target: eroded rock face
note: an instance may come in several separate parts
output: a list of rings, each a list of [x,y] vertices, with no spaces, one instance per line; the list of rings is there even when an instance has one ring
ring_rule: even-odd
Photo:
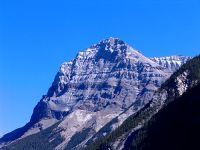
[[[46,117],[55,117],[59,120],[62,116],[67,114],[75,109],[83,109],[91,111],[98,111],[104,109],[112,104],[122,110],[127,108],[136,101],[136,97],[142,92],[145,93],[144,86],[147,90],[145,91],[157,89],[160,85],[169,75],[168,71],[154,62],[147,58],[119,39],[112,38],[102,41],[97,44],[92,46],[83,52],[79,52],[75,59],[69,62],[63,63],[47,95],[39,102],[47,105],[46,108],[52,111],[46,111]],[[56,115],[54,113],[63,112]]]
[[[114,128],[121,124],[127,117],[141,109],[152,98],[153,94],[160,86],[171,74],[173,69],[171,70],[160,64],[156,61],[146,57],[121,40],[116,38],[108,38],[110,39],[103,40],[82,52],[79,52],[73,61],[63,63],[60,68],[51,87],[49,89],[48,93],[44,96],[42,98],[35,108],[29,124],[32,124],[26,130],[22,130],[21,132],[22,137],[38,132],[48,127],[58,121],[63,120],[58,127],[63,129],[61,133],[60,133],[65,139],[63,143],[56,148],[59,149],[66,147],[73,136],[84,129],[91,129],[87,136],[79,144],[84,145],[87,141],[89,139],[105,125],[113,119],[113,118],[118,117],[118,121],[112,126]]]
[[[180,68],[180,66],[181,66],[185,63],[192,58],[192,57],[177,55],[173,55],[175,56],[160,57],[149,58],[151,59],[151,60],[166,68],[172,72],[173,72]]]
[[[67,140],[62,144],[65,145],[76,132],[80,131],[84,128],[90,127],[96,132],[107,123],[134,104],[135,102],[135,109],[131,110],[130,114],[144,106],[148,101],[152,95],[152,94],[170,75],[169,71],[143,55],[119,39],[112,38],[98,42],[100,43],[94,45],[82,52],[79,52],[75,59],[69,62],[63,63],[48,93],[41,101],[38,105],[42,103],[47,106],[45,117],[39,119],[52,118],[60,119],[65,117],[64,121],[65,123],[60,126],[65,129],[62,134]],[[72,117],[68,117],[77,112],[83,112],[82,121],[86,116],[90,116],[88,120],[80,122]],[[77,121],[80,128],[76,125]],[[76,126],[72,131],[73,125]]]

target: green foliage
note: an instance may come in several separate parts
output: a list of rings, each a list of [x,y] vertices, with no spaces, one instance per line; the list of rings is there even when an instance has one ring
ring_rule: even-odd
[[[145,105],[147,106],[145,107],[135,114],[129,117],[125,120],[121,126],[120,126],[115,130],[106,136],[101,138],[97,140],[93,143],[86,147],[84,150],[105,150],[106,148],[110,148],[110,143],[114,141],[119,137],[126,133],[129,133],[131,130],[139,125],[139,123],[144,122],[149,119],[151,112],[154,111],[152,107],[149,107],[149,105]]]
[[[40,149],[47,150],[52,150],[63,141],[63,138],[59,134],[61,130],[54,131],[54,130],[58,125],[60,123],[56,123],[56,124],[40,132],[26,137],[11,144],[7,146],[2,148],[2,150],[42,150]]]
[[[190,81],[198,80],[199,82],[200,78],[200,55],[198,56],[197,56],[190,60],[186,63],[182,65],[180,69],[178,69],[175,73],[174,72],[171,76],[162,86],[162,88],[167,87],[169,87],[171,83],[172,86],[172,83],[175,81],[176,77],[183,73],[185,71],[189,71],[189,74],[188,79],[192,80]]]
[[[200,55],[199,55],[190,60],[186,63],[178,70],[173,74],[171,76],[161,87],[161,89],[165,89],[167,91],[168,95],[166,102],[165,102],[166,104],[174,100],[174,98],[178,97],[180,96],[178,91],[177,88],[177,80],[176,82],[177,77],[185,72],[189,73],[188,74],[187,78],[188,80],[186,81],[188,86],[188,89],[192,88],[196,83],[194,85],[194,81],[195,82],[199,83],[200,81]]]
[[[170,103],[165,107],[158,112],[140,131],[132,142],[130,149],[141,150],[147,150],[151,149],[158,150],[162,149],[163,150],[171,150],[194,149],[200,149],[199,141],[200,127],[200,92],[199,94],[200,88],[200,83],[198,86],[193,88],[174,101]]]
[[[89,145],[93,143],[94,139],[102,138],[104,135],[102,134],[106,133],[110,133],[112,130],[112,124],[116,123],[117,121],[118,123],[118,119],[116,118],[113,119],[103,127],[95,134],[94,135],[91,139],[90,137],[90,141],[89,139],[87,143],[85,144],[88,145]]]
[[[79,132],[72,136],[71,140],[70,140],[65,148],[65,150],[70,150],[85,140],[88,136],[90,132],[95,132],[90,128],[85,128],[87,129],[83,129],[82,132]]]

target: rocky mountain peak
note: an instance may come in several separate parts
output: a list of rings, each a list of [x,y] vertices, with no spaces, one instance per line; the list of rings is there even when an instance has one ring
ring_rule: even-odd
[[[84,51],[78,53],[75,60],[79,60],[77,61],[84,60],[88,60],[88,59],[92,60],[92,59],[97,62],[100,60],[114,62],[124,59],[128,58],[139,57],[138,55],[141,55],[138,51],[134,49],[122,40],[118,38],[114,38],[110,37],[110,38],[103,40],[102,40],[96,44],[93,45]]]
[[[122,40],[118,38],[116,38],[110,37],[110,38],[102,40],[96,44],[95,44],[90,47],[100,47],[104,45],[105,46],[116,47],[118,45],[125,45],[125,42]]]
[[[172,73],[155,61],[148,58],[118,38],[109,38],[96,43],[85,50],[78,53],[74,59],[68,62],[64,62],[61,66],[53,82],[46,95],[42,97],[42,98],[34,109],[30,122],[25,126],[20,129],[9,134],[5,137],[12,136],[19,132],[19,134],[12,139],[8,139],[6,142],[10,140],[11,141],[23,136],[24,137],[41,131],[54,124],[59,121],[63,121],[59,126],[63,131],[59,134],[65,139],[58,149],[65,147],[70,140],[76,133],[80,132],[84,129],[90,128],[92,132],[90,136],[101,129],[105,125],[113,119],[123,113],[123,114],[118,120],[115,125],[118,126],[130,115],[138,111],[147,104],[155,92],[160,86]],[[87,137],[83,140],[87,141]]]
[[[156,68],[158,75],[160,72],[158,71],[164,69],[160,65],[146,57],[130,46],[123,41],[118,38],[111,38],[113,37],[101,41],[91,46],[84,51],[79,52],[76,57],[72,61],[68,62],[64,62],[61,66],[59,71],[47,95],[51,97],[55,94],[57,95],[65,93],[66,85],[73,81],[73,85],[74,84],[81,81],[85,83],[85,79],[92,81],[96,79],[107,79],[110,75],[110,73],[118,75],[118,78],[122,78],[124,71],[136,74],[140,73],[144,71],[148,72],[150,68]]]

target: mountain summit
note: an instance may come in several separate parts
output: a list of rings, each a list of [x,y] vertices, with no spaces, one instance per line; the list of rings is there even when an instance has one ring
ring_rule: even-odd
[[[88,142],[105,135],[110,132],[123,123],[124,120],[129,116],[144,107],[149,101],[152,98],[153,94],[172,73],[169,69],[146,57],[118,38],[109,38],[91,46],[83,52],[79,52],[75,58],[68,62],[64,62],[61,66],[53,82],[46,95],[43,96],[34,109],[31,119],[25,126],[5,135],[0,140],[1,145],[7,144],[18,139],[26,139],[30,135],[37,133],[44,134],[50,134],[44,138],[52,137],[51,134],[59,136],[60,142],[55,144],[56,149],[66,149],[79,148],[83,146]],[[46,133],[46,129],[51,126],[51,133]],[[77,142],[76,137],[81,135],[81,139]],[[51,138],[47,140],[52,142]]]

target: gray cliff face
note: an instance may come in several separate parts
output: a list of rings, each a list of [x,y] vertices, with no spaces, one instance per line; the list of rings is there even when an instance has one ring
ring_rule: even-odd
[[[121,124],[127,117],[141,109],[152,98],[153,94],[177,67],[170,69],[170,66],[167,67],[159,62],[162,59],[149,59],[131,47],[121,40],[116,38],[108,38],[110,39],[103,40],[82,52],[79,52],[73,61],[63,63],[60,68],[48,92],[40,101],[34,109],[31,119],[27,128],[19,131],[21,131],[16,138],[22,137],[36,133],[60,121],[58,128],[62,128],[62,132],[59,134],[65,139],[61,144],[56,147],[56,149],[62,149],[65,147],[69,147],[69,144],[73,137],[84,129],[89,129],[88,135],[79,143],[73,147],[78,148],[85,144],[88,140],[92,138],[94,134],[99,132],[101,128],[111,121],[112,119],[117,118],[116,122],[112,124],[112,130]],[[9,133],[6,137],[10,137]],[[107,134],[106,131],[103,135]]]
[[[144,56],[122,41],[121,39],[110,38],[97,43],[99,44],[94,45],[82,52],[79,52],[75,59],[69,62],[66,62],[62,64],[58,73],[53,83],[46,96],[40,101],[38,105],[45,106],[45,111],[38,106],[38,111],[34,111],[32,116],[33,120],[37,115],[38,122],[42,120],[54,118],[58,120],[63,119],[63,121],[59,126],[65,130],[61,134],[66,139],[57,149],[61,149],[67,145],[73,135],[85,128],[91,128],[96,133],[105,125],[114,118],[120,116],[117,123],[112,127],[114,128],[122,123],[124,119],[144,106],[150,99],[157,88],[169,77],[170,73],[168,70]],[[124,115],[119,115],[128,109],[130,109]],[[43,114],[40,118],[38,114]],[[92,136],[91,134],[88,138]]]
[[[172,72],[176,71],[178,69],[185,63],[193,57],[191,57],[178,55],[174,55],[174,56],[161,57],[157,57],[149,58],[153,61],[166,68]]]
[[[75,59],[70,62],[63,63],[47,95],[42,99],[40,103],[45,103],[41,106],[48,105],[46,106],[50,111],[43,112],[46,114],[40,118],[49,117],[55,117],[56,119],[60,119],[75,109],[82,109],[92,111],[98,111],[112,105],[121,108],[122,110],[127,108],[136,101],[136,97],[140,94],[145,93],[145,91],[157,89],[160,85],[169,75],[168,71],[163,68],[141,54],[119,39],[110,38],[102,41],[97,44],[92,46],[85,51],[78,54]]]

